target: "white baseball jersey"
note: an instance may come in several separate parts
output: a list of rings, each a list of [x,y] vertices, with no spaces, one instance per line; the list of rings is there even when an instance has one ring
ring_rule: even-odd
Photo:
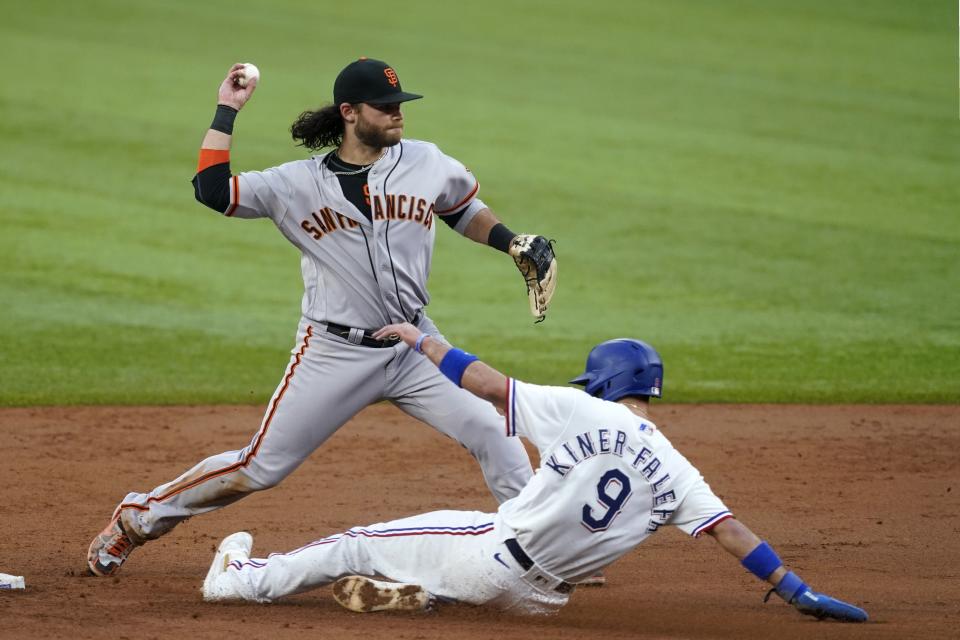
[[[288,163],[267,170],[244,172],[231,179],[231,203],[224,215],[247,218],[269,217],[292,244],[302,252],[301,267],[305,290],[302,305],[302,315],[311,320],[374,330],[392,322],[409,321],[430,301],[425,285],[430,271],[435,233],[434,217],[465,211],[455,229],[461,233],[484,205],[477,197],[478,181],[460,162],[442,153],[434,144],[422,141],[404,140],[388,149],[369,171],[367,179],[373,221],[384,223],[372,224],[344,195],[337,177],[323,162],[325,155]]]
[[[270,601],[330,583],[345,575],[379,575],[398,582],[418,584],[440,598],[528,613],[553,613],[567,602],[570,590],[563,580],[575,582],[616,560],[664,524],[672,524],[695,536],[731,515],[696,470],[669,442],[651,421],[638,418],[625,406],[596,399],[577,389],[539,386],[508,380],[507,436],[522,434],[536,443],[541,453],[541,467],[519,495],[502,504],[497,514],[462,511],[439,511],[350,529],[315,541],[287,553],[274,553],[265,558],[236,558],[218,580],[220,597]],[[524,566],[504,541],[515,538],[534,565]]]
[[[624,406],[595,398],[578,389],[540,386],[509,380],[506,419],[507,436],[521,434],[533,442],[540,452],[541,464],[532,480],[518,496],[501,505],[499,512],[503,525],[502,538],[516,537],[521,547],[543,570],[572,582],[587,577],[629,551],[664,524],[673,524],[694,536],[732,515],[707,486],[698,470],[676,449],[651,421],[639,418]]]

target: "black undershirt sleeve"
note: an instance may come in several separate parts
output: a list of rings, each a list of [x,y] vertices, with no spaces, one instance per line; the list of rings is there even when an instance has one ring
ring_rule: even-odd
[[[230,182],[231,174],[229,162],[209,166],[196,174],[192,180],[195,191],[195,199],[212,209],[224,213],[230,205]]]
[[[456,213],[451,214],[447,215],[439,216],[450,228],[455,229],[456,226],[462,218],[466,211],[468,207],[464,207],[463,209]]]

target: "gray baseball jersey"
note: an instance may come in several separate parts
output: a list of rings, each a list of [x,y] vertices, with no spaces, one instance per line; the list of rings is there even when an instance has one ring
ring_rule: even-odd
[[[372,222],[368,220],[344,195],[336,175],[323,163],[323,156],[288,163],[262,172],[244,172],[232,179],[231,204],[225,215],[240,217],[269,217],[289,241],[303,253],[301,264],[305,289],[301,313],[311,320],[372,329],[394,322],[409,321],[430,301],[426,286],[432,258],[436,217],[466,210],[455,228],[461,233],[484,205],[477,197],[478,181],[460,162],[442,153],[435,144],[405,139],[393,147],[369,170],[368,181]]]

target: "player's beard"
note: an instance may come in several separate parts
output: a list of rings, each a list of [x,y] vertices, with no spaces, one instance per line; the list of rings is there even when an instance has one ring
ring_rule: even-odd
[[[354,131],[358,141],[369,147],[378,149],[393,146],[399,143],[402,136],[402,129],[398,130],[394,129],[390,130],[377,128],[360,117],[357,121]]]

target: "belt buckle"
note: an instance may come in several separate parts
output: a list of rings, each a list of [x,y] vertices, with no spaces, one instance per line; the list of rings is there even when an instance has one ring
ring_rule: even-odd
[[[382,339],[373,338],[372,332],[370,332],[358,329],[360,338],[356,344],[360,344],[375,348],[382,348],[393,347],[401,341],[399,336],[393,336]]]
[[[377,343],[376,346],[384,348],[396,346],[400,341],[399,336],[392,337],[388,336],[387,338],[380,340],[370,337],[368,338],[373,342]]]
[[[569,583],[547,573],[534,564],[531,568],[524,573],[522,577],[529,583],[540,589],[547,591],[556,591],[560,593],[567,593],[570,591],[562,591],[565,585],[569,587]]]

